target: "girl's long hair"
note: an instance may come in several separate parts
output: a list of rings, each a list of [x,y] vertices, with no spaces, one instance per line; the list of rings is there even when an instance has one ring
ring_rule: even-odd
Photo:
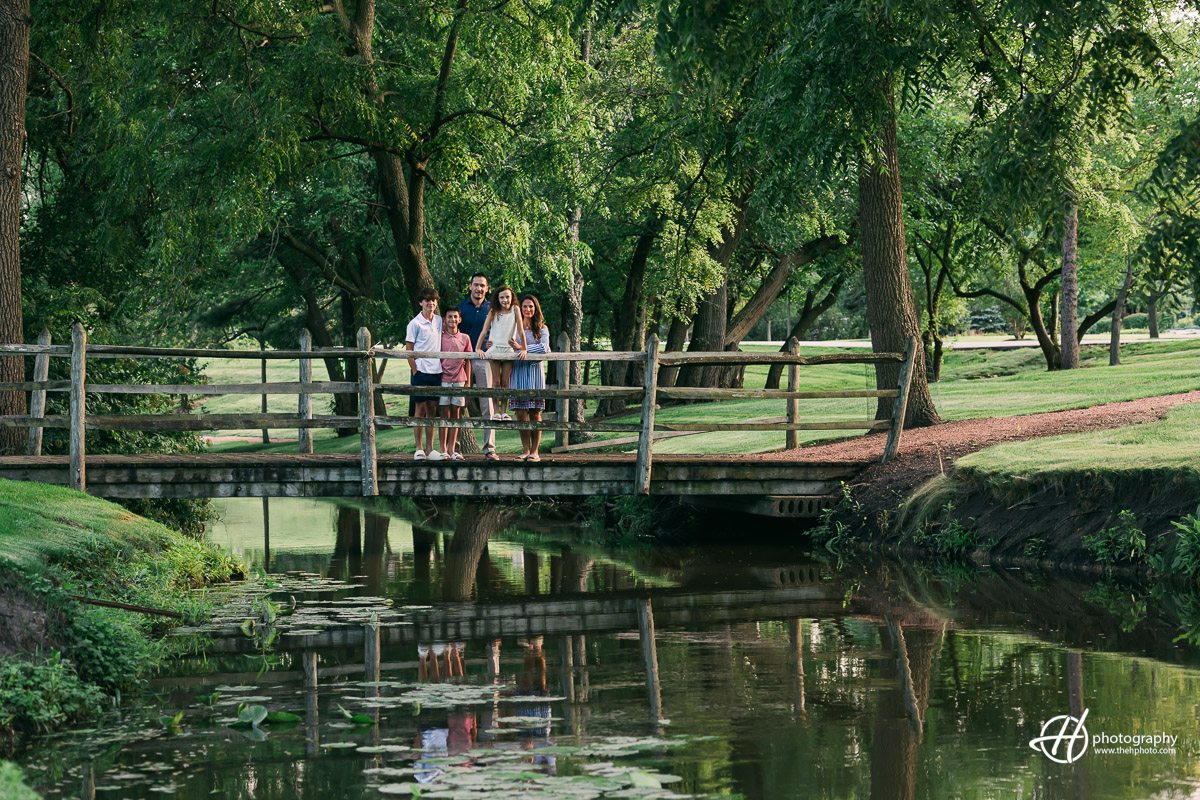
[[[501,313],[501,307],[499,301],[500,294],[505,291],[509,292],[513,299],[513,302],[510,308],[517,306],[518,304],[516,300],[517,296],[514,290],[509,285],[501,285],[495,289],[492,295],[490,312],[494,314]]]
[[[540,303],[535,295],[531,294],[526,294],[521,297],[518,304],[518,308],[522,307],[526,300],[532,301],[535,310],[534,314],[530,320],[530,328],[535,339],[540,339],[541,332],[544,324],[544,320]],[[523,312],[521,318],[523,319]]]

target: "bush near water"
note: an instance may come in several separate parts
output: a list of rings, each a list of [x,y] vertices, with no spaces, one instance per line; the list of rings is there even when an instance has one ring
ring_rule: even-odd
[[[98,711],[107,697],[137,688],[149,670],[178,648],[163,637],[178,620],[82,604],[70,595],[93,597],[184,613],[184,622],[198,621],[209,611],[206,599],[187,590],[230,579],[242,571],[239,563],[211,545],[134,515],[120,506],[64,488],[32,483],[0,481],[0,754],[13,752],[28,736],[48,732]]]

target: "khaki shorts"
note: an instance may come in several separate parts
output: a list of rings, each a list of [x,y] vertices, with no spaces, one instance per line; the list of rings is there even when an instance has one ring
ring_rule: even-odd
[[[439,406],[447,406],[466,407],[466,398],[461,396],[441,396],[439,400]],[[443,382],[441,386],[448,387],[464,387],[467,382]]]

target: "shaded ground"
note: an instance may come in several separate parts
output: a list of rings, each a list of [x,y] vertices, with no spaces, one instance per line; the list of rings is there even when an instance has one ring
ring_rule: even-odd
[[[955,460],[970,453],[998,444],[1080,432],[1108,429],[1160,420],[1170,408],[1182,403],[1200,402],[1200,390],[1071,410],[1022,416],[972,419],[949,422],[936,426],[905,431],[896,457],[887,464],[879,464],[886,439],[885,433],[798,448],[780,453],[755,455],[754,458],[782,458],[816,462],[859,462],[871,464],[850,487],[855,497],[866,509],[895,509],[898,495],[906,497],[931,478],[952,470]]]

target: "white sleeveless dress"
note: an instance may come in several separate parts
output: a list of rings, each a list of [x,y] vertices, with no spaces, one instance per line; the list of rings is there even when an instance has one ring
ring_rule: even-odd
[[[492,354],[510,354],[515,352],[510,343],[515,334],[517,317],[515,307],[508,312],[495,314],[487,338],[493,343],[488,352]]]

